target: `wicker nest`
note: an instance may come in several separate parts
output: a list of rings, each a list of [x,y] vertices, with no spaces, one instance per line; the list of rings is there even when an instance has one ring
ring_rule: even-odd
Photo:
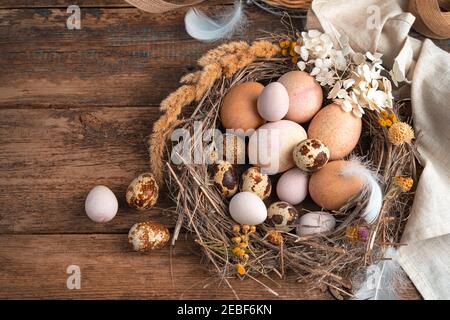
[[[291,233],[284,233],[280,245],[275,245],[267,240],[270,227],[264,224],[257,227],[255,232],[249,232],[248,259],[245,264],[245,271],[237,269],[242,263],[232,252],[234,245],[232,239],[237,234],[233,230],[234,222],[228,212],[228,201],[223,198],[213,184],[207,165],[183,163],[176,165],[165,159],[170,159],[173,146],[168,138],[174,128],[182,128],[190,132],[192,145],[201,144],[206,148],[210,143],[195,139],[194,131],[221,128],[218,114],[224,96],[231,87],[244,81],[257,81],[265,84],[296,68],[291,59],[282,57],[276,41],[287,36],[282,34],[272,39],[257,41],[250,45],[244,42],[233,42],[212,50],[199,60],[201,70],[185,76],[182,80],[183,85],[162,102],[161,107],[164,113],[160,120],[156,123],[150,141],[151,167],[156,178],[165,181],[172,199],[177,205],[175,210],[178,220],[173,239],[174,244],[181,228],[190,231],[212,267],[214,273],[232,288],[227,279],[231,276],[254,279],[276,294],[258,279],[261,275],[267,278],[283,278],[287,273],[295,276],[297,281],[308,281],[311,287],[327,285],[351,295],[351,280],[356,270],[382,259],[386,247],[398,246],[412,203],[413,193],[403,191],[395,177],[408,176],[416,180],[416,166],[414,145],[407,143],[397,146],[389,142],[387,129],[377,123],[378,115],[369,111],[363,118],[363,134],[354,153],[369,162],[381,177],[381,183],[384,195],[382,210],[375,223],[367,227],[369,233],[366,239],[353,239],[349,233],[349,228],[366,224],[357,214],[364,205],[364,199],[358,197],[352,200],[343,208],[333,213],[337,221],[337,228],[331,232],[312,237],[300,237]],[[410,121],[403,103],[397,102],[393,112],[406,123]],[[185,107],[190,110],[184,117],[180,116]],[[202,122],[201,130],[193,124],[198,121]],[[307,209],[300,204],[298,211]]]

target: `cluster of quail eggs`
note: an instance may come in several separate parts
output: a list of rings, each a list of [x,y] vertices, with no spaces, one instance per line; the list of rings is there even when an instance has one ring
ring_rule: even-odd
[[[170,236],[169,230],[163,224],[151,221],[147,221],[134,224],[130,229],[128,235],[128,241],[134,250],[141,252],[161,248],[165,246],[169,240]],[[129,206],[141,212],[151,209],[157,203],[159,192],[159,188],[154,176],[150,173],[143,173],[134,179],[127,188],[125,196],[126,201]],[[100,185],[93,188],[88,194],[85,201],[85,210],[88,217],[95,222],[105,223],[110,221],[116,216],[119,206],[116,196],[108,187]]]

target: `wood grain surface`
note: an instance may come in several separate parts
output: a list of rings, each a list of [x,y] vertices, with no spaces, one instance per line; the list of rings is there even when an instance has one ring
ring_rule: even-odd
[[[84,299],[121,298],[152,299],[233,299],[234,295],[225,284],[212,281],[192,239],[182,234],[170,257],[170,247],[146,254],[134,253],[127,244],[126,234],[133,223],[153,219],[173,226],[173,218],[167,211],[173,205],[163,191],[157,208],[143,214],[127,208],[123,193],[132,178],[148,169],[146,138],[159,114],[157,107],[160,101],[177,86],[180,76],[195,69],[197,60],[206,50],[218,44],[203,44],[192,39],[185,33],[183,23],[185,9],[158,16],[142,12],[120,0],[93,0],[77,1],[81,8],[81,30],[67,30],[65,23],[69,15],[65,11],[71,0],[2,0],[0,4],[0,293],[1,299],[78,298]],[[240,298],[255,299],[332,299],[328,291],[309,291],[307,285],[297,283],[292,279],[280,280],[270,286],[280,294],[276,298],[255,281],[231,280]],[[89,189],[98,184],[108,185],[119,198],[119,212],[114,220],[106,224],[94,224],[84,214],[84,199]],[[283,30],[278,18],[251,6],[246,9],[249,22],[245,31],[238,33],[234,38],[250,40],[263,35],[265,31]],[[66,286],[68,265],[78,265],[82,273],[80,290],[69,290]],[[200,6],[207,13],[226,10],[234,2],[214,0]],[[412,297],[419,297],[412,287]],[[305,22],[297,21],[299,29]]]

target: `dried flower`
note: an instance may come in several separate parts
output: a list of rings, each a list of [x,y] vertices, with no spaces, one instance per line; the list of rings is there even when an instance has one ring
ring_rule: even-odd
[[[237,246],[232,249],[232,253],[238,256],[239,256],[242,249],[238,246]]]
[[[237,263],[235,267],[236,267],[236,272],[240,275],[242,276],[245,275],[246,271],[245,267],[241,264]]]
[[[414,182],[412,178],[410,177],[396,176],[394,179],[394,184],[403,192],[408,192],[410,191],[412,187]]]
[[[233,225],[232,230],[234,233],[238,234],[240,231],[240,226],[238,225]]]
[[[404,122],[396,122],[389,128],[388,133],[388,140],[393,144],[398,146],[401,145],[406,142],[407,143],[411,143],[412,139],[414,139],[414,131],[410,125]]]
[[[393,124],[397,122],[397,117],[393,112],[389,113],[388,111],[381,111],[380,114],[380,118],[379,116],[378,123],[383,127],[389,127]]]
[[[365,226],[349,226],[346,231],[346,234],[347,238],[351,241],[364,241],[368,239],[369,233],[369,229]]]
[[[255,233],[256,231],[256,226],[254,225],[253,224],[250,228],[250,233]]]
[[[242,228],[242,232],[245,234],[247,234],[250,230],[251,229],[250,225],[243,225]]]
[[[280,245],[283,241],[283,237],[280,232],[273,230],[269,230],[266,236],[268,241],[273,244],[276,245]]]
[[[241,237],[235,237],[231,238],[231,241],[236,244],[237,244],[241,243],[242,239]]]
[[[248,247],[248,242],[242,242],[239,244],[240,248],[244,249]]]
[[[291,57],[291,61],[295,64],[298,62],[299,56],[295,49],[296,48],[298,44],[296,41],[287,40],[283,40],[279,42],[279,45],[281,49],[281,55],[287,57]]]

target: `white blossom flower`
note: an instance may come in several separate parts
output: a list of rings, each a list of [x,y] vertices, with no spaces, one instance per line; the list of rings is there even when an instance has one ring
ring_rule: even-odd
[[[339,37],[338,42],[340,48],[335,48],[329,35],[316,30],[301,33],[301,39],[297,42],[301,45],[294,48],[302,60],[296,64],[300,70],[309,72],[321,86],[326,86],[330,88],[326,99],[331,99],[340,106],[346,112],[352,112],[355,116],[360,117],[365,113],[364,109],[374,110],[378,112],[393,107],[393,98],[391,81],[382,75],[383,68],[382,63],[382,54],[369,52],[363,53],[354,53],[350,47],[348,37],[344,36]],[[401,72],[398,64],[394,64],[394,68],[390,73],[395,84],[404,80],[404,76]]]

